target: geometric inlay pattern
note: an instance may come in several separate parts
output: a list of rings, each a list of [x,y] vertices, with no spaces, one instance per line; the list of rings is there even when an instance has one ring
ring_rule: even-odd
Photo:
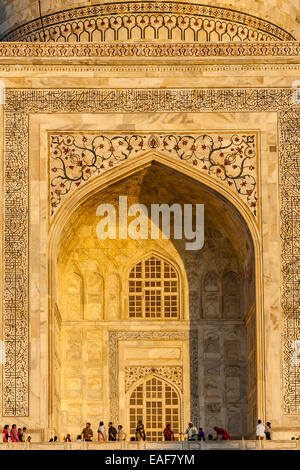
[[[53,215],[64,197],[69,193],[80,187],[87,181],[117,166],[124,161],[130,158],[136,158],[148,151],[156,151],[182,161],[202,172],[220,181],[238,195],[256,217],[257,211],[257,136],[255,132],[218,133],[214,132],[202,134],[173,134],[161,133],[149,134],[145,133],[137,134],[120,133],[116,134],[101,134],[93,132],[86,133],[59,133],[50,135],[50,215]]]

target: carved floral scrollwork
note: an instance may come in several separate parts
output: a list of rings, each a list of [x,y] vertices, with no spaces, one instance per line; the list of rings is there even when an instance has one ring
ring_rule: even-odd
[[[125,367],[125,391],[127,392],[130,387],[139,380],[144,377],[154,374],[168,380],[174,384],[182,391],[183,383],[183,378],[182,367],[178,366],[158,367],[148,367],[137,366],[133,367]]]
[[[142,135],[140,134],[98,135],[88,134],[52,134],[50,144],[50,180],[51,191],[50,198],[52,216],[66,194],[83,184],[91,178],[103,173],[132,157],[137,157],[149,150],[156,150],[180,160],[221,181],[240,196],[256,217],[257,213],[257,165],[256,134],[252,133],[183,135],[179,134]]]

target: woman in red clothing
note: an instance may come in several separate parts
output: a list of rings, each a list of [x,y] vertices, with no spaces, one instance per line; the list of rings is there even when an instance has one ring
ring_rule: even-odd
[[[217,435],[216,439],[218,439],[219,436],[222,436],[222,440],[231,440],[231,439],[228,433],[224,428],[214,427],[215,432],[216,430]]]
[[[9,425],[5,425],[3,431],[3,442],[8,442],[8,440],[10,436],[9,429]]]
[[[170,441],[174,440],[174,433],[171,428],[171,425],[169,424],[167,424],[165,429],[163,431],[164,436],[165,440],[166,441]]]
[[[11,433],[10,431],[11,442],[19,442],[19,439],[17,429],[15,423],[13,426],[12,424]]]

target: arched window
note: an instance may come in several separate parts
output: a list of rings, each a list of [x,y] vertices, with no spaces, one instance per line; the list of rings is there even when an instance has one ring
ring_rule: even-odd
[[[152,377],[137,386],[130,395],[129,400],[129,421],[130,437],[135,436],[135,432],[138,421],[141,419],[145,427],[146,436],[148,441],[163,441],[163,430],[169,422],[173,431],[175,440],[179,439],[180,407],[180,403],[178,394],[175,388],[165,381],[155,377]]]
[[[179,281],[178,274],[174,267],[168,262],[156,256],[152,256],[145,260],[141,261],[132,268],[129,275],[129,318],[145,318],[149,319],[164,318],[168,318],[175,319],[179,318]]]

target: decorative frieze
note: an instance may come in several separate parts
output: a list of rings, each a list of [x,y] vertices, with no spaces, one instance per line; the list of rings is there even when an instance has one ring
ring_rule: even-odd
[[[183,2],[163,2],[147,0],[149,1],[120,2],[106,3],[99,5],[83,6],[46,15],[17,27],[2,38],[3,41],[31,41],[98,42],[102,41],[151,40],[155,39],[203,42],[208,41],[224,42],[243,41],[256,42],[254,41],[294,40],[293,36],[278,26],[261,18],[231,9]]]
[[[295,41],[283,42],[275,42],[247,43],[243,42],[225,43],[180,43],[170,42],[158,43],[146,42],[116,43],[94,43],[84,44],[76,43],[72,44],[68,43],[47,43],[29,44],[20,42],[16,43],[10,43],[0,42],[0,57],[5,58],[42,58],[47,57],[58,60],[63,61],[68,58],[72,58],[73,62],[82,59],[102,58],[127,59],[133,58],[137,61],[141,62],[146,58],[151,58],[156,59],[165,58],[166,60],[179,57],[183,60],[212,58],[210,57],[227,58],[241,57],[244,58],[262,58],[269,57],[278,58],[283,57],[288,58],[300,56],[300,43]]]

